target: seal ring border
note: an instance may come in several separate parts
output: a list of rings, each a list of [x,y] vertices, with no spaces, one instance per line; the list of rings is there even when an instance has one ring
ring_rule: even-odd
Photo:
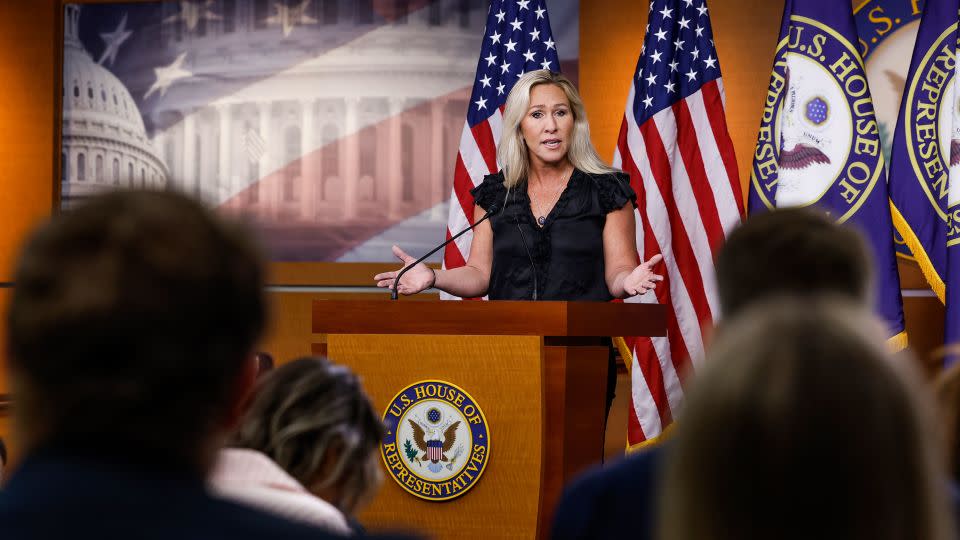
[[[805,23],[820,29],[833,37],[845,47],[852,54],[865,78],[865,66],[859,52],[844,38],[834,30],[815,20],[808,17],[797,15],[791,15],[790,19]],[[871,194],[879,178],[880,172],[884,170],[885,164],[881,153],[874,174],[859,201],[854,205],[835,222],[842,224],[858,211]],[[765,205],[769,209],[776,209],[763,194],[752,171],[751,178],[754,182],[758,194]],[[777,47],[777,56],[781,48],[785,46],[788,39],[785,37]]]
[[[910,83],[906,100],[907,106],[905,111],[906,115],[904,119],[904,132],[907,139],[906,146],[911,164],[915,173],[919,171],[919,166],[916,160],[913,147],[913,143],[912,130],[906,127],[910,125],[912,117],[911,107],[917,83],[921,70],[914,71],[914,78]],[[955,22],[945,29],[928,50],[920,62],[920,66],[926,66],[929,62],[931,56],[935,51],[939,49],[939,45],[945,40],[950,33],[956,33],[958,24],[959,23]],[[934,210],[945,224],[947,221],[947,216],[934,201],[933,197],[926,182],[924,181],[918,181]],[[956,77],[955,71],[951,78]]]
[[[477,400],[470,394],[457,385],[449,382],[436,379],[427,379],[418,381],[407,385],[393,396],[389,403],[393,404],[399,396],[409,389],[418,385],[426,383],[440,383],[448,385],[460,391],[468,397],[474,404],[486,428],[487,437],[486,448],[486,457],[482,466],[469,486],[457,494],[446,497],[424,497],[423,495],[409,489],[390,471],[390,467],[386,460],[386,456],[383,449],[384,445],[380,443],[381,456],[388,473],[397,483],[400,487],[409,493],[421,499],[437,502],[451,500],[462,496],[471,490],[478,482],[485,470],[488,463],[491,449],[491,431],[490,426]],[[386,418],[387,411],[389,411],[389,405],[388,406],[382,418]],[[408,471],[412,472],[408,467]]]

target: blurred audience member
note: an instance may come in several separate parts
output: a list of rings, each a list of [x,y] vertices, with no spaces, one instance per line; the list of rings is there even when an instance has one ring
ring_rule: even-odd
[[[8,458],[6,445],[3,438],[0,438],[0,487],[3,483],[4,471],[7,465],[7,460]]]
[[[867,306],[871,303],[871,279],[870,260],[864,242],[855,231],[839,226],[822,214],[803,209],[782,209],[753,216],[733,231],[720,251],[716,265],[718,294],[725,317],[732,317],[759,301],[781,294],[809,297],[825,294],[833,294]],[[569,486],[556,511],[552,534],[554,540],[621,538],[626,535],[639,539],[654,538],[658,487],[664,450],[659,443],[603,468],[597,468],[583,475]]]
[[[233,448],[221,452],[221,463],[212,478],[213,486],[222,493],[288,516],[321,524],[330,523],[338,530],[345,517],[354,523],[357,510],[370,500],[382,481],[378,451],[384,429],[357,377],[350,369],[321,357],[306,357],[283,365],[262,380],[232,442]],[[295,507],[284,504],[289,499],[277,490],[272,476],[262,472],[272,466],[277,476],[286,478],[280,491],[297,491],[302,501],[307,491],[315,495],[314,504],[304,503]]]
[[[667,462],[661,523],[662,540],[769,539],[906,540],[910,539],[943,540],[954,538],[940,454],[932,430],[931,405],[923,400],[919,376],[905,356],[894,358],[885,345],[886,330],[861,306],[828,302],[815,303],[778,299],[752,309],[727,324],[719,334],[692,389]]]
[[[936,390],[941,422],[941,434],[946,450],[946,462],[949,475],[954,486],[960,486],[960,363],[957,363],[941,372],[936,381]]]
[[[266,352],[261,351],[256,353],[258,377],[262,377],[274,369],[274,360],[272,355]]]
[[[262,261],[247,235],[197,203],[174,193],[127,191],[97,196],[55,217],[32,234],[18,260],[7,323],[14,425],[25,458],[0,493],[0,535],[4,540],[70,538],[227,538],[234,540],[261,538],[328,538],[325,532],[208,495],[204,480],[222,443],[235,426],[257,373],[252,351],[265,323]]]

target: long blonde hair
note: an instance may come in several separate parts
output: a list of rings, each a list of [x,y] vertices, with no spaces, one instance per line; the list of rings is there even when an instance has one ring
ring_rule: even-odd
[[[509,190],[527,178],[529,171],[529,153],[522,135],[520,125],[528,110],[530,101],[530,93],[534,87],[543,84],[552,84],[562,89],[567,97],[574,119],[571,142],[568,152],[568,159],[578,169],[584,172],[594,174],[606,174],[618,171],[607,165],[599,156],[592,144],[584,105],[574,85],[563,75],[547,70],[536,70],[524,74],[517,82],[508,95],[503,114],[503,130],[497,152],[505,180],[504,184]]]

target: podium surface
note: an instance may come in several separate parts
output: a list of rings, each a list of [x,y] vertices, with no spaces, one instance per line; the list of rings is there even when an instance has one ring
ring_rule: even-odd
[[[666,311],[660,305],[616,303],[499,301],[316,301],[312,304],[312,331],[326,336],[326,343],[315,342],[312,349],[356,370],[389,431],[382,452],[386,475],[381,491],[360,519],[373,530],[398,527],[435,538],[545,538],[561,488],[572,476],[602,459],[610,336],[631,335],[664,336]],[[483,426],[478,414],[453,426],[453,415],[434,411],[443,401],[423,395],[426,390],[448,385],[450,404],[468,402],[483,412]],[[404,404],[419,397],[438,406],[426,405],[441,427],[450,427],[460,436],[424,435],[432,418],[402,413]],[[454,476],[429,489],[427,480],[448,473]],[[443,415],[452,416],[444,425],[440,423]]]

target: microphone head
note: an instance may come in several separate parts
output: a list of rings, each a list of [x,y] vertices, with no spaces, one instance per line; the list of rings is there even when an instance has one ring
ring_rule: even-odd
[[[487,209],[487,214],[490,216],[496,215],[502,208],[502,207],[503,206],[498,203],[494,202]]]

